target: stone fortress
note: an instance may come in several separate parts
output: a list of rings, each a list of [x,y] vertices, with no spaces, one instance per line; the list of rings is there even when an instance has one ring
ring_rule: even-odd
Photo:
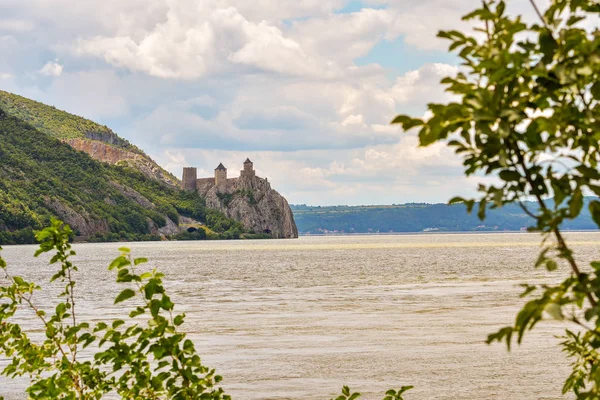
[[[197,168],[187,167],[183,169],[182,185],[185,190],[197,193],[205,199],[207,207],[221,211],[228,217],[237,220],[252,232],[269,234],[274,238],[298,238],[298,233],[292,212],[286,199],[273,189],[267,179],[256,176],[251,160],[246,158],[238,178],[228,178],[225,166],[221,162],[214,171],[214,177],[206,178],[197,178]]]
[[[248,157],[243,164],[243,168],[240,172],[240,178],[227,178],[227,169],[221,162],[214,171],[214,177],[210,178],[197,178],[197,168],[193,167],[184,167],[183,172],[182,183],[183,189],[190,191],[199,191],[204,192],[208,187],[215,186],[222,189],[240,184],[243,186],[249,186],[248,184],[243,185],[241,181],[248,183],[253,182],[253,186],[261,186],[260,189],[266,190],[271,189],[267,179],[257,177],[251,160]]]

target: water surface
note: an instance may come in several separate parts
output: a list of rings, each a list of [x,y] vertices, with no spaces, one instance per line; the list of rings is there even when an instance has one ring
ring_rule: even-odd
[[[135,256],[148,256],[151,265],[166,273],[166,283],[179,311],[187,312],[185,327],[205,362],[224,376],[224,389],[238,399],[330,399],[345,384],[362,393],[364,399],[381,399],[385,390],[408,383],[417,386],[407,399],[561,399],[561,388],[569,368],[557,345],[564,326],[557,322],[544,322],[527,337],[523,345],[508,353],[503,345],[485,346],[486,335],[511,322],[523,300],[518,298],[520,282],[556,282],[567,270],[551,273],[531,267],[538,253],[539,235],[514,233],[510,234],[454,234],[316,237],[303,237],[297,240],[128,243]],[[77,244],[79,317],[91,321],[124,316],[123,307],[111,305],[120,288],[106,267],[123,244]],[[34,246],[7,247],[3,252],[12,272],[44,284],[54,271],[43,259],[33,259]],[[571,233],[566,236],[576,249],[576,257],[583,262],[599,257],[600,233]],[[0,378],[0,394],[9,399],[23,399],[24,382]],[[52,299],[39,293],[35,302],[48,307]],[[34,319],[26,315],[24,325],[34,329]]]

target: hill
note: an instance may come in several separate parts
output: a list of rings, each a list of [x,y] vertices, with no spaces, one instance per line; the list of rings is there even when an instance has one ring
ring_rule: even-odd
[[[173,187],[179,187],[179,181],[174,176],[163,169],[141,150],[116,134],[110,129],[97,123],[30,99],[0,90],[0,108],[6,114],[27,123],[38,131],[64,142],[79,150],[84,151],[94,159],[115,165],[130,166],[138,170],[148,177],[159,180]]]
[[[301,234],[346,233],[405,232],[440,231],[493,231],[518,230],[530,226],[533,220],[528,216],[516,205],[509,205],[497,210],[489,210],[485,221],[480,221],[475,214],[467,214],[464,205],[411,203],[402,205],[344,206],[317,206],[295,205],[291,206],[298,229]],[[598,229],[591,217],[588,210],[585,206],[579,218],[572,221],[566,221],[564,225],[565,229]],[[588,203],[591,198],[585,198]],[[534,204],[528,205],[533,208]]]
[[[189,234],[186,229],[188,225],[198,226],[204,224],[220,238],[240,237],[246,231],[240,223],[226,217],[222,213],[205,208],[204,199],[193,193],[189,193],[148,175],[130,163],[111,164],[97,161],[64,141],[70,135],[83,135],[87,141],[97,141],[88,138],[98,134],[106,135],[103,140],[113,140],[112,147],[144,157],[143,153],[110,131],[59,111],[54,114],[46,114],[49,106],[43,106],[18,99],[18,102],[0,102],[0,244],[29,243],[34,242],[33,231],[47,225],[51,217],[56,216],[70,224],[77,234],[91,240],[146,240],[169,236],[184,238],[201,237],[206,232],[203,228]],[[55,125],[54,118],[67,118],[63,124]],[[27,105],[25,112],[18,104]],[[7,98],[3,91],[2,99]]]

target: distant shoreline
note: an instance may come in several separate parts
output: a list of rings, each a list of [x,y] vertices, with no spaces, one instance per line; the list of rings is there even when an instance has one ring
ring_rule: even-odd
[[[324,236],[389,236],[412,235],[429,235],[452,234],[534,234],[540,232],[530,232],[523,230],[504,230],[502,231],[432,231],[394,232],[370,233],[366,232],[360,233],[299,233],[299,237]],[[576,233],[593,233],[600,232],[600,229],[595,229],[569,230],[567,229],[562,231],[569,234],[569,232]]]

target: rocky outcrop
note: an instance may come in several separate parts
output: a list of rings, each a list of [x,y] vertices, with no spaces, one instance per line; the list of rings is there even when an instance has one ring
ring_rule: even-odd
[[[233,179],[229,179],[217,186],[209,180],[198,180],[198,193],[206,199],[206,206],[222,212],[227,216],[241,222],[246,228],[257,233],[269,233],[275,238],[298,238],[298,233],[292,212],[286,199],[276,191],[272,189],[269,183],[266,179],[253,176],[243,176]]]
[[[123,148],[134,150],[138,150],[126,140],[121,138],[115,133],[111,129],[106,128],[106,130],[84,130],[83,133],[86,138],[94,141],[98,141]]]
[[[92,218],[85,210],[75,210],[66,205],[54,198],[47,197],[43,199],[47,206],[54,211],[59,218],[70,226],[75,231],[78,236],[90,236],[96,234],[105,234],[110,232],[110,229],[106,221]]]
[[[115,165],[127,166],[128,165],[138,170],[151,179],[155,179],[165,183],[173,187],[179,187],[180,183],[176,178],[167,172],[146,155],[123,149],[111,144],[113,141],[110,136],[105,138],[104,136],[91,136],[95,138],[109,140],[106,143],[102,141],[78,138],[65,140],[69,145],[78,150],[86,153],[96,160]]]
[[[126,197],[134,201],[143,207],[150,209],[154,209],[156,206],[145,197],[135,190],[129,187],[125,186],[111,180],[110,184],[122,193]]]

